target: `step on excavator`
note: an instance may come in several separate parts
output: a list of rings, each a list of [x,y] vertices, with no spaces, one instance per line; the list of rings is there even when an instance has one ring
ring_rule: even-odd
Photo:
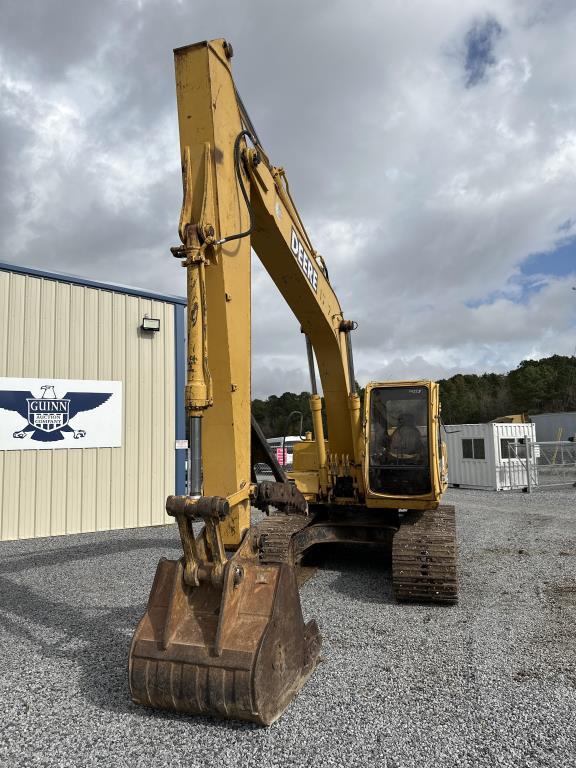
[[[393,587],[396,600],[449,605],[457,600],[455,508],[439,504],[447,482],[446,456],[440,437],[439,385],[430,381],[371,383],[365,389],[363,408],[356,387],[352,351],[353,320],[345,319],[331,284],[324,259],[315,251],[291,195],[284,169],[272,165],[235,87],[231,69],[232,46],[220,38],[175,50],[175,65],[184,198],[179,223],[180,245],[170,250],[187,270],[187,374],[185,400],[189,431],[188,495],[168,497],[165,508],[177,523],[184,555],[177,561],[160,560],[145,613],[135,632],[129,655],[129,681],[134,702],[148,707],[270,724],[279,717],[316,668],[322,641],[315,620],[304,623],[298,589],[298,568],[306,551],[319,544],[344,542],[391,546]],[[313,433],[294,447],[293,470],[288,473],[278,464],[251,412],[250,329],[250,249],[254,251],[300,323],[305,340],[310,373]],[[273,480],[258,482],[255,466],[264,463],[271,467]],[[251,508],[267,513],[261,522],[251,525]],[[322,384],[323,400],[318,393],[316,369]]]

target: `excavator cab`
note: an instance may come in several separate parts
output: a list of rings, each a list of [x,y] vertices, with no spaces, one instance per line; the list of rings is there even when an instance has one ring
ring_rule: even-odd
[[[369,440],[368,455],[369,459],[368,480],[369,489],[374,493],[395,496],[408,496],[428,494],[432,491],[430,444],[429,435],[430,391],[425,385],[374,385],[369,391]]]

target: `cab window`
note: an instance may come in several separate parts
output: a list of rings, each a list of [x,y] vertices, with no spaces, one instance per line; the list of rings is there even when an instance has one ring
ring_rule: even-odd
[[[408,495],[429,493],[431,489],[431,480],[429,462],[428,427],[429,395],[427,387],[382,387],[372,389],[370,394],[369,429],[369,486],[372,491],[392,495]]]

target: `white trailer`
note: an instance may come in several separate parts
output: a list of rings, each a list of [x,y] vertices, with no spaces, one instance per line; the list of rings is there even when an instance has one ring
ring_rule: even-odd
[[[447,425],[441,436],[446,443],[448,456],[448,483],[454,487],[494,490],[507,490],[532,486],[537,484],[536,458],[534,448],[527,451],[527,442],[534,443],[536,438],[535,425],[530,423],[508,423],[493,422],[482,424]],[[530,478],[527,470],[530,466]],[[526,453],[530,453],[529,461]]]

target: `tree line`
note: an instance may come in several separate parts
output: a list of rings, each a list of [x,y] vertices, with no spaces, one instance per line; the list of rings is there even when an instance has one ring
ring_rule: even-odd
[[[505,415],[520,413],[530,415],[546,412],[576,411],[576,357],[555,355],[541,360],[524,360],[513,370],[505,374],[488,373],[480,374],[458,374],[447,379],[439,380],[442,406],[442,417],[445,424],[474,423],[486,422]],[[312,430],[308,400],[309,392],[294,393],[286,392],[280,396],[273,395],[264,400],[256,399],[252,401],[252,412],[267,437],[297,434],[300,428],[300,418],[290,413],[300,411],[303,415],[302,431]],[[364,391],[360,388],[361,398]]]

